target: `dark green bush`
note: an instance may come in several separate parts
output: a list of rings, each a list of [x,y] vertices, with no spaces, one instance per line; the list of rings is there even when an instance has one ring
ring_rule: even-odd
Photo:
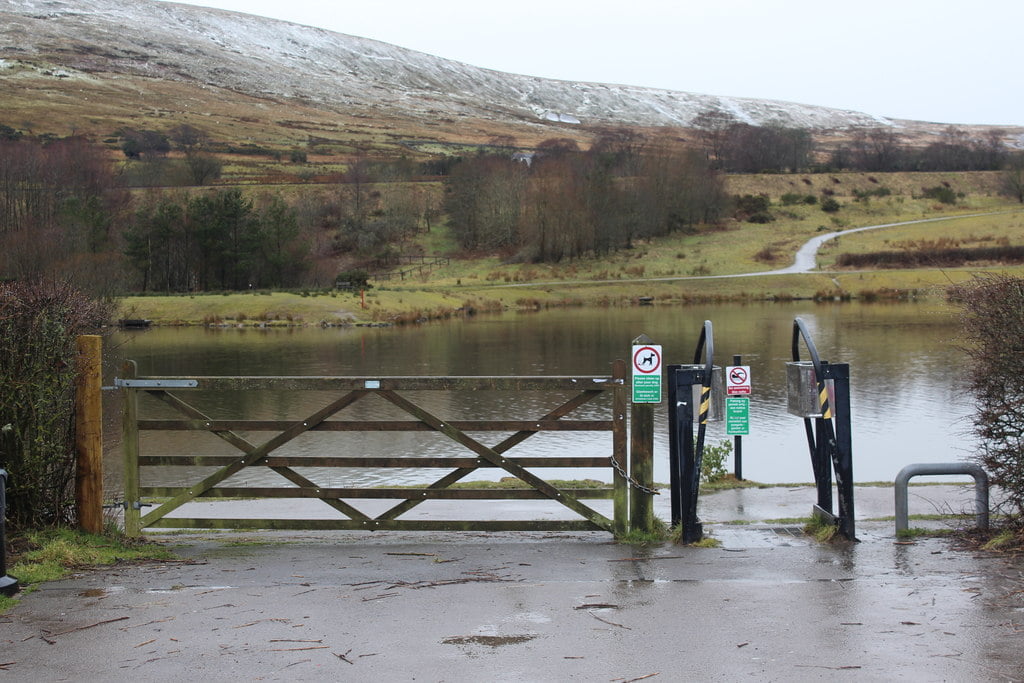
[[[717,444],[705,443],[701,463],[700,481],[704,483],[712,483],[725,478],[728,474],[726,463],[733,449],[732,442],[725,438]]]
[[[942,185],[926,188],[922,188],[923,197],[936,200],[945,204],[956,204],[957,200],[957,193],[950,187]]]
[[[335,287],[338,289],[366,289],[370,288],[369,281],[369,273],[364,269],[355,269],[341,272],[335,277]]]
[[[753,195],[748,194],[740,196],[738,194],[734,199],[737,212],[748,214],[753,214],[767,211],[771,205],[770,198],[765,194]]]
[[[884,186],[880,186],[866,190],[853,189],[853,193],[857,201],[860,201],[874,197],[884,197],[889,196],[893,193],[890,188]]]
[[[779,198],[783,206],[791,206],[801,204],[813,205],[817,203],[817,198],[814,194],[791,193],[785,193]]]
[[[834,213],[839,211],[841,207],[840,203],[832,197],[827,197],[821,201],[821,207],[822,211],[830,213]]]

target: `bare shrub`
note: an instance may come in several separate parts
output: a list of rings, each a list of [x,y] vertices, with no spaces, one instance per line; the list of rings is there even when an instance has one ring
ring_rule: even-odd
[[[975,459],[990,475],[992,484],[1001,488],[1010,507],[1011,523],[1019,528],[1024,524],[1024,279],[1003,275],[984,275],[950,289],[951,296],[961,307],[962,330],[973,371],[969,373],[968,385],[977,405],[973,420],[973,430],[982,442]]]
[[[8,517],[14,527],[38,527],[71,521],[74,506],[71,496],[74,479],[74,411],[75,337],[106,322],[110,315],[109,307],[89,299],[68,285],[54,282],[0,283],[0,466],[8,471]]]

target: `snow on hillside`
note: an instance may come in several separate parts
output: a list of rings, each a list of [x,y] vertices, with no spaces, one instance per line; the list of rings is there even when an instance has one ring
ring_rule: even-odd
[[[787,102],[704,95],[623,85],[567,82],[492,71],[363,38],[245,14],[144,0],[0,0],[0,55],[6,62],[43,60],[73,77],[76,72],[108,72],[190,81],[266,98],[294,98],[332,108],[363,109],[399,108],[408,114],[426,116],[463,116],[525,121],[648,126],[687,126],[701,111],[718,110],[732,114],[737,120],[759,125],[773,123],[815,129],[835,129],[896,124],[886,119],[862,113]]]

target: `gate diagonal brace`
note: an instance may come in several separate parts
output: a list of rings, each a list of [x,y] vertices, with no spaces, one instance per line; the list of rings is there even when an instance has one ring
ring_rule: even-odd
[[[541,421],[556,420],[566,416],[605,392],[598,390],[586,390],[540,418]],[[467,476],[478,469],[474,467],[456,469],[440,479],[427,486],[426,489],[441,489],[446,488]],[[493,451],[499,454],[504,453],[523,442],[528,438],[539,432],[535,430],[523,430],[512,435],[493,447]],[[375,520],[391,520],[395,519],[424,501],[421,497],[420,499],[407,499],[377,516]]]
[[[213,433],[245,453],[243,457],[231,464],[224,467],[142,517],[141,522],[144,526],[162,518],[185,503],[197,498],[225,479],[262,459],[274,450],[309,430],[366,395],[368,390],[353,390],[304,420],[295,424],[257,447],[229,430],[214,430]],[[164,391],[152,390],[147,393],[177,409],[188,417],[209,421],[211,418],[181,399]],[[370,520],[369,516],[341,500],[322,498],[320,500],[353,519]],[[271,469],[293,482],[305,486],[317,487],[315,483],[286,467],[272,467]]]
[[[391,390],[378,390],[381,396],[418,419],[479,455],[494,465],[503,469],[525,482],[551,499],[562,504],[597,525],[609,531],[613,531],[612,521],[567,494],[560,492],[547,482],[520,466],[506,459],[499,453],[474,439],[445,421],[433,415]]]

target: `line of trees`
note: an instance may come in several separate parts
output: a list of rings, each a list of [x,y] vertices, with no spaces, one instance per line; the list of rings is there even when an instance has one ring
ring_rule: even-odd
[[[814,139],[808,130],[778,125],[756,126],[741,122],[728,112],[709,110],[697,115],[691,125],[697,130],[705,155],[714,167],[731,173],[794,172],[805,170],[813,163]]]
[[[111,250],[115,248],[117,233],[116,218],[127,204],[129,196],[120,185],[105,150],[78,137],[44,141],[17,136],[5,136],[0,142],[0,277],[23,279],[51,274],[70,276],[74,279],[100,281],[102,272],[108,270]]]
[[[278,194],[267,193],[254,198],[237,190],[155,190],[133,197],[127,188],[137,173],[125,173],[125,166],[159,162],[171,147],[184,152],[183,164],[199,174],[212,146],[201,131],[181,125],[168,134],[122,129],[123,151],[132,161],[118,163],[107,147],[76,137],[58,139],[27,136],[9,127],[0,128],[0,280],[53,276],[74,282],[92,293],[115,294],[134,290],[185,291],[326,285],[335,279],[338,258],[371,259],[384,257],[417,231],[428,230],[439,214],[438,193],[423,184],[410,182],[416,165],[406,159],[387,163],[358,157],[337,183],[306,192],[287,202]]]
[[[125,232],[125,253],[129,263],[141,276],[141,290],[178,291],[298,286],[309,265],[309,248],[301,239],[295,211],[289,208],[279,196],[263,197],[259,206],[234,189],[206,193],[188,198],[158,195],[147,201],[135,214]]]
[[[632,247],[635,241],[693,229],[699,224],[716,222],[727,209],[728,201],[722,180],[699,154],[683,151],[671,151],[648,145],[643,137],[631,131],[607,131],[584,153],[571,140],[555,139],[541,143],[532,159],[520,160],[504,155],[481,155],[463,160],[453,168],[446,181],[444,207],[452,230],[461,247],[468,250],[502,249],[515,252],[521,260],[551,262]]]
[[[831,155],[830,164],[833,168],[873,172],[914,171],[965,171],[1000,170],[1004,168],[1012,155],[1003,140],[1003,132],[997,129],[989,130],[982,138],[973,138],[961,129],[950,126],[941,133],[936,141],[922,148],[907,146],[898,132],[891,128],[879,128],[858,130],[849,144],[841,146]]]
[[[739,121],[731,113],[719,110],[708,110],[697,115],[692,122],[705,155],[714,167],[732,173],[791,172],[820,169],[878,172],[913,171],[959,171],[1002,170],[1012,153],[1004,143],[1004,132],[993,128],[980,137],[972,137],[962,129],[951,125],[941,132],[935,142],[924,147],[908,145],[895,127],[879,127],[854,130],[849,142],[838,146],[828,155],[818,149],[809,130],[779,125],[753,126]]]
[[[122,128],[118,132],[121,142],[121,151],[129,162],[123,170],[137,185],[205,185],[221,176],[223,164],[211,151],[212,143],[205,131],[187,124],[181,124],[165,132],[144,129]],[[166,157],[174,148],[184,156],[182,160],[171,160]]]

